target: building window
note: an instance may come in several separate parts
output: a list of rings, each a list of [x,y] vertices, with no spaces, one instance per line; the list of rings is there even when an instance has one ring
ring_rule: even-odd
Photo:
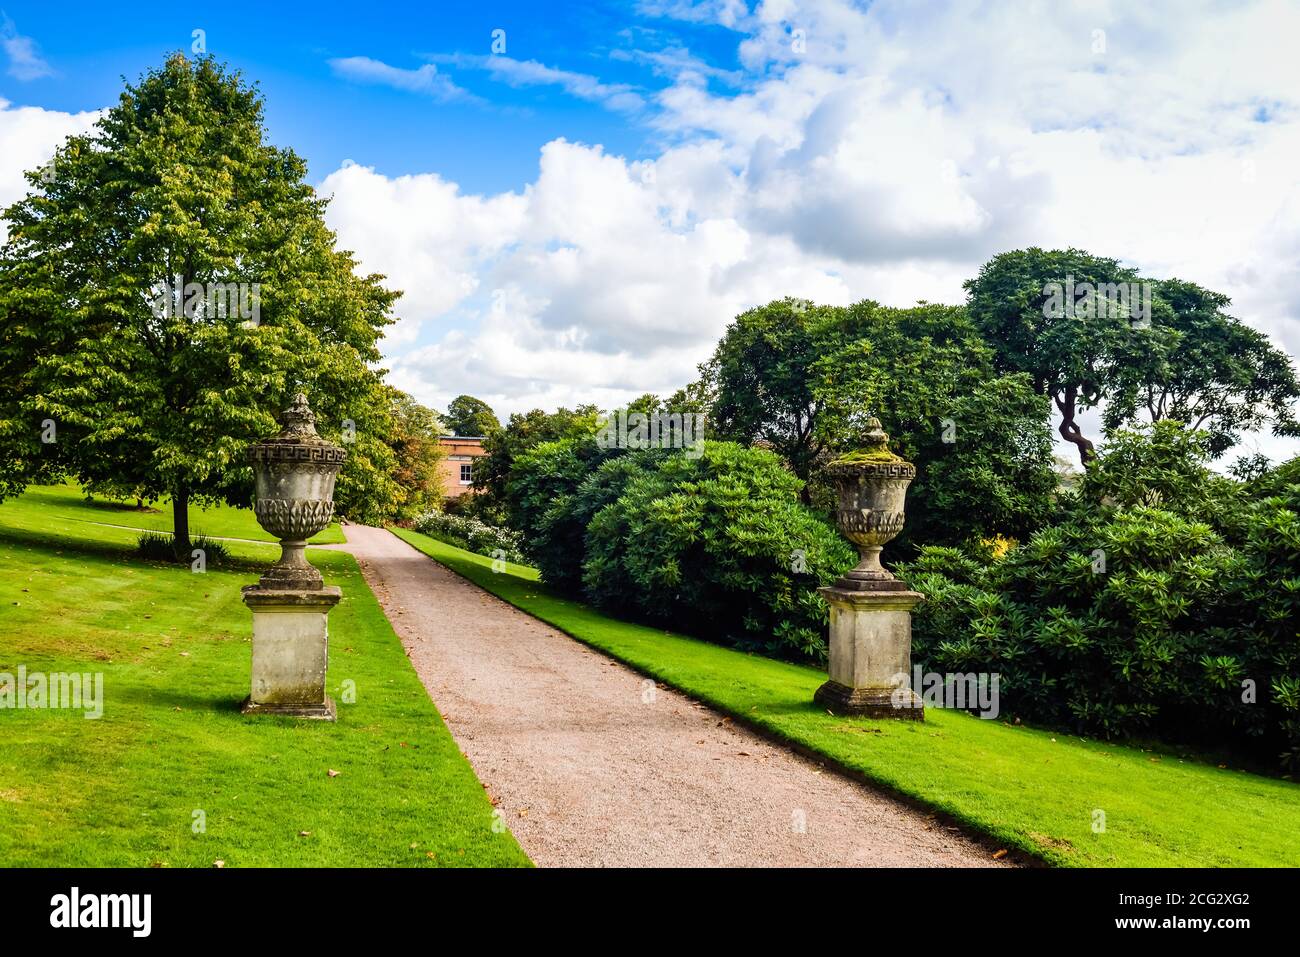
[[[469,485],[472,481],[472,465],[468,463],[464,463],[460,465],[460,485]]]

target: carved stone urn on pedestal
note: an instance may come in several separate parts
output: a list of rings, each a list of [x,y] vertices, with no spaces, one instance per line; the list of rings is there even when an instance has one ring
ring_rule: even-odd
[[[281,540],[281,558],[255,584],[243,588],[243,600],[254,616],[251,694],[241,709],[246,713],[265,713],[334,720],[336,707],[325,691],[328,650],[328,612],[342,597],[337,586],[324,586],[322,576],[305,558],[307,540],[328,526],[333,516],[333,492],[336,477],[347,453],[316,434],[314,417],[303,394],[296,394],[281,418],[282,432],[252,446],[248,454],[255,473],[256,491],[255,514],[261,527]]]
[[[816,691],[815,702],[836,713],[923,720],[924,712],[920,698],[908,685],[911,668],[911,611],[925,596],[911,590],[880,564],[881,549],[903,529],[906,488],[916,476],[916,467],[888,450],[888,437],[875,418],[868,420],[867,448],[837,458],[823,471],[837,488],[837,528],[859,548],[861,562],[830,586],[819,590],[830,606],[829,680]]]

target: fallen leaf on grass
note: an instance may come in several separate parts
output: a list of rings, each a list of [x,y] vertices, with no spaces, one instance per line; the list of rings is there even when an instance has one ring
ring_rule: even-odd
[[[331,778],[339,776],[340,772],[336,770],[332,769],[327,769],[327,775]]]

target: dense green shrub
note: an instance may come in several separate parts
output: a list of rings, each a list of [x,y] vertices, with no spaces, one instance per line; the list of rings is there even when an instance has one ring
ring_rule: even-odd
[[[168,533],[152,531],[143,531],[137,538],[136,554],[147,560],[171,563],[182,562],[188,565],[192,560],[192,556],[188,554],[178,559],[173,546],[173,536]],[[224,543],[201,534],[191,535],[191,550],[198,549],[203,550],[205,564],[210,565],[230,564],[229,552]]]
[[[519,534],[509,529],[493,526],[471,517],[447,514],[442,512],[431,512],[418,517],[413,526],[415,530],[431,537],[486,556],[502,558],[508,562],[523,563],[527,560],[522,550]]]
[[[547,584],[574,595],[582,591],[582,567],[587,527],[597,510],[617,499],[630,479],[665,456],[664,450],[629,451],[599,448],[594,438],[584,437],[544,443],[517,459],[508,487],[509,510],[514,527],[521,532],[525,550]]]
[[[787,657],[824,659],[826,606],[816,590],[854,564],[854,552],[838,533],[797,499],[803,483],[787,471],[773,453],[724,442],[709,442],[698,459],[678,453],[604,465],[575,497],[588,509],[598,502],[605,481],[623,481],[622,493],[595,512],[587,528],[582,578],[586,594],[595,605],[744,648]]]
[[[521,533],[524,549],[546,583],[568,593],[576,593],[580,588],[582,552],[585,522],[568,514],[569,502],[579,487],[610,453],[599,448],[593,438],[572,437],[543,443],[527,451],[515,460],[507,486],[506,508],[511,526]]]
[[[900,572],[929,599],[917,609],[914,622],[914,659],[929,670],[1000,672],[1003,711],[1035,721],[1105,735],[1152,734],[1167,740],[1216,745],[1243,745],[1262,754],[1281,754],[1293,769],[1300,749],[1300,513],[1300,485],[1286,485],[1284,493],[1249,502],[1240,487],[1202,471],[1204,444],[1163,424],[1123,435],[1107,447],[1064,517],[998,558],[950,548],[926,548]]]

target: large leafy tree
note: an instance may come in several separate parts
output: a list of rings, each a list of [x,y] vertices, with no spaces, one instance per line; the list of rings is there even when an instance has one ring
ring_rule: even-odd
[[[1059,291],[1071,282],[1074,288],[1096,290],[1106,285],[1141,283],[1136,271],[1121,266],[1117,260],[1093,256],[1079,249],[1047,250],[1035,248],[999,254],[983,266],[977,278],[966,283],[970,316],[995,352],[999,370],[1028,374],[1036,391],[1051,398],[1062,418],[1059,428],[1062,437],[1077,446],[1081,463],[1087,466],[1095,454],[1093,440],[1085,435],[1076,418],[1080,412],[1099,405],[1115,380],[1116,356],[1122,349],[1136,350],[1151,335],[1138,327],[1147,324],[1118,309],[1098,308],[1098,295],[1081,295],[1077,309],[1072,295],[1067,306]]]
[[[811,368],[819,355],[823,330],[838,321],[839,309],[811,305],[803,300],[787,298],[741,313],[729,326],[711,358],[701,366],[702,381],[689,391],[712,400],[708,421],[712,431],[723,437],[747,443],[757,442],[773,450],[787,462],[798,477],[806,480],[827,446],[825,432],[816,428],[822,405],[815,393]]]
[[[1206,433],[1206,447],[1213,456],[1221,455],[1240,441],[1243,432],[1270,428],[1276,435],[1296,436],[1300,431],[1293,409],[1300,387],[1289,356],[1271,344],[1267,336],[1226,313],[1229,297],[1177,279],[1154,282],[1155,296],[1161,307],[1153,311],[1152,335],[1133,340],[1117,358],[1115,379],[1102,419],[1108,434],[1144,419],[1152,424],[1170,419]]]
[[[1023,535],[1042,518],[1054,489],[1047,406],[1023,376],[996,374],[992,354],[960,307],[925,304],[898,310],[866,300],[848,308],[817,306],[787,299],[739,315],[703,370],[706,382],[695,392],[715,396],[710,422],[721,437],[773,448],[799,477],[809,479],[807,499],[826,500],[817,470],[834,454],[861,447],[869,416],[880,416],[898,451],[918,464],[920,474],[909,495],[908,537],[922,542],[958,541],[983,534]]]
[[[399,498],[393,514],[401,518],[414,518],[423,513],[439,509],[442,504],[442,483],[437,467],[444,454],[438,441],[442,426],[439,416],[431,410],[421,405],[406,393],[390,387],[389,392],[393,415],[393,429],[388,440],[396,461],[394,476],[399,487]]]
[[[446,426],[452,434],[459,436],[487,436],[500,429],[500,422],[491,408],[485,401],[469,395],[460,395],[450,402],[444,418]]]
[[[902,542],[958,542],[995,533],[1017,537],[1028,535],[1045,517],[1058,481],[1054,473],[1046,400],[1035,393],[1024,374],[996,374],[991,351],[978,335],[962,307],[922,303],[902,310],[865,301],[845,309],[840,320],[823,331],[822,355],[812,365],[813,395],[822,409],[816,429],[830,448],[841,451],[859,448],[868,416],[878,415],[898,452],[918,465],[918,476],[908,493],[911,504]]]
[[[1103,424],[1108,433],[1138,421],[1171,419],[1210,433],[1210,449],[1218,455],[1238,442],[1242,432],[1271,425],[1276,434],[1293,435],[1300,432],[1291,408],[1300,391],[1290,360],[1261,334],[1225,313],[1228,298],[1180,280],[1146,280],[1116,260],[1094,256],[1078,249],[1048,250],[1033,248],[1000,254],[983,266],[978,277],[966,283],[971,317],[994,350],[999,370],[1027,373],[1038,392],[1051,398],[1061,416],[1060,435],[1078,447],[1081,464],[1088,466],[1095,456],[1094,444],[1076,421],[1079,411],[1104,405]],[[1103,301],[1102,289],[1125,284],[1149,291],[1149,309],[1139,308],[1137,296],[1124,303]],[[1075,308],[1063,309],[1057,290],[1070,282],[1078,292]]]
[[[249,505],[252,476],[242,457],[248,443],[275,430],[275,414],[296,390],[308,392],[322,433],[347,443],[350,453],[336,492],[341,512],[368,515],[385,512],[396,496],[390,435],[392,407],[376,369],[378,341],[397,295],[381,286],[381,276],[357,276],[352,255],[338,249],[323,219],[325,204],[305,181],[306,165],[294,152],[266,143],[261,94],[209,57],[193,61],[178,54],[125,90],[91,134],[69,138],[42,175],[29,174],[31,193],[4,212],[9,235],[0,253],[0,464],[7,490],[63,468],[87,484],[110,480],[151,497],[172,496],[178,552],[188,548],[186,507],[191,500],[218,499]],[[54,422],[56,442],[34,442],[46,419]],[[238,290],[240,310],[214,291]]]

